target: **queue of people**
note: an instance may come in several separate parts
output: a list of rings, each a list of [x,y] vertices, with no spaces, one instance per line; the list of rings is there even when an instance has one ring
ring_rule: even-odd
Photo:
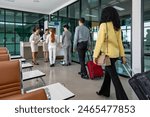
[[[128,98],[124,90],[117,73],[115,64],[118,58],[121,57],[122,59],[122,63],[125,64],[126,62],[124,48],[122,42],[122,37],[121,32],[119,15],[115,8],[111,7],[107,7],[103,9],[100,23],[100,27],[95,47],[93,57],[93,63],[96,64],[98,63],[98,59],[102,52],[110,60],[110,64],[107,66],[105,66],[105,74],[104,81],[101,88],[98,92],[95,93],[98,95],[102,95],[108,97],[110,96],[110,90],[111,78],[114,85],[116,93],[116,96],[118,100],[127,100]],[[85,62],[86,53],[89,48],[90,51],[91,39],[90,34],[90,30],[83,24],[85,24],[85,20],[84,18],[80,18],[78,22],[79,26],[76,27],[75,32],[74,38],[73,49],[74,52],[78,51],[79,60],[81,67],[80,71],[77,73],[84,79],[88,79],[88,75]],[[44,34],[43,37],[43,47],[45,62],[49,61],[48,60],[48,53],[49,55],[50,68],[55,66],[56,54],[56,49],[58,46],[58,41],[57,43],[58,38],[55,32],[55,30],[51,29],[46,29]],[[61,46],[64,50],[64,62],[65,62],[64,66],[72,65],[71,64],[71,50],[72,46],[71,41],[72,35],[70,31],[69,30],[69,26],[67,25],[63,25],[64,31],[62,37],[62,42]],[[33,60],[31,61],[36,65],[38,65],[37,61],[38,45],[39,41],[40,43],[40,38],[39,34],[40,30],[39,28],[35,28],[33,33],[30,38],[31,47]],[[107,39],[107,47],[106,44],[106,37]]]
[[[43,50],[44,62],[50,62],[50,67],[54,67],[55,65],[56,57],[56,53],[57,47],[62,48],[64,52],[64,62],[63,66],[67,66],[71,65],[71,41],[72,35],[70,31],[69,32],[69,27],[68,25],[64,25],[63,27],[64,31],[62,37],[62,43],[60,44],[58,40],[59,40],[58,36],[56,34],[55,29],[51,28],[49,29],[45,29],[45,31],[43,35],[43,37],[41,40],[40,33],[40,28],[38,27],[34,27],[32,35],[30,37],[29,41],[31,46],[32,58],[32,63],[35,65],[39,65],[38,61],[37,63],[38,50],[38,46],[39,42],[42,42],[43,44]]]

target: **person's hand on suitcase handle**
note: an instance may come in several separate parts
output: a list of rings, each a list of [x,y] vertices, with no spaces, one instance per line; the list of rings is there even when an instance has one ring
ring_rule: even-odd
[[[97,64],[97,58],[93,58],[93,63],[96,64]]]

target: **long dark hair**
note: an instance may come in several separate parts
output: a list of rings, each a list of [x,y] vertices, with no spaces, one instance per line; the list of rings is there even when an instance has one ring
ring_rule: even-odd
[[[103,9],[102,12],[100,24],[102,23],[111,22],[113,23],[114,28],[116,31],[120,30],[120,20],[119,15],[116,9],[112,7],[107,7]]]

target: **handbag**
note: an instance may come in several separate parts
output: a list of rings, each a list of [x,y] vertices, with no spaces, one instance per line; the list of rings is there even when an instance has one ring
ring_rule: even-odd
[[[104,53],[105,52],[100,52],[100,54],[98,58],[97,59],[97,65],[104,66],[110,66],[111,64],[111,62],[109,56]],[[107,32],[105,37],[106,37],[105,41],[106,39],[107,52],[108,54],[108,27],[106,22],[106,32]]]

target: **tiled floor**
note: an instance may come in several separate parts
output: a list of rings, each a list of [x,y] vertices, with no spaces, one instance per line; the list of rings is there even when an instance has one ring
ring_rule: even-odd
[[[115,91],[113,85],[111,85],[111,96],[108,98],[101,96],[96,95],[96,90],[97,92],[100,88],[103,81],[103,78],[102,78],[98,80],[89,80],[81,79],[79,75],[77,74],[80,68],[80,65],[75,63],[74,63],[70,66],[66,67],[59,64],[59,62],[57,62],[56,66],[51,68],[49,67],[49,63],[44,63],[43,60],[39,60],[39,66],[34,66],[33,69],[37,69],[42,71],[42,72],[46,73],[46,77],[44,77],[44,79],[47,85],[59,82],[65,85],[65,87],[66,87],[76,95],[72,100],[114,100],[116,99],[115,95]],[[129,99],[133,100],[137,99],[137,98],[131,88],[128,83],[128,79],[124,78],[120,78],[124,88],[129,98]],[[24,82],[24,87],[27,91],[28,90],[32,88],[38,87],[42,85],[42,82],[39,80],[30,80],[32,81],[28,81]]]

